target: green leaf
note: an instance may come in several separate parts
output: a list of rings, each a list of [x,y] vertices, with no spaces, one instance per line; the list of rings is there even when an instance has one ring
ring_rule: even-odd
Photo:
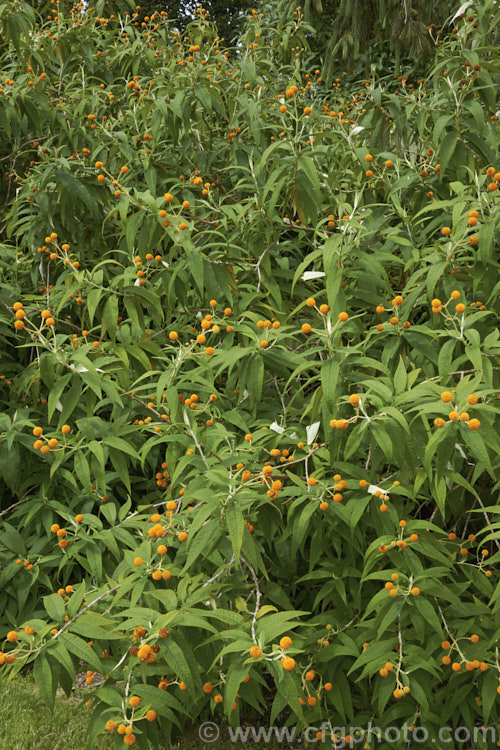
[[[477,431],[473,431],[463,425],[462,432],[463,438],[468,445],[472,453],[472,455],[486,467],[492,477],[494,477],[494,474],[487,448],[481,435]]]
[[[432,265],[427,276],[426,287],[429,303],[434,296],[434,290],[437,283],[443,274],[445,269],[448,265],[448,261],[438,261]]]
[[[390,436],[386,431],[384,425],[372,423],[370,426],[370,431],[375,441],[381,449],[387,461],[390,462],[392,458],[393,450],[392,442]]]
[[[91,485],[90,470],[89,465],[87,459],[83,453],[81,449],[75,452],[74,457],[74,469],[77,476],[79,480],[83,486],[86,490],[91,491]]]
[[[452,119],[452,114],[443,114],[437,118],[433,130],[433,141],[436,142],[439,140],[441,134],[446,126]]]
[[[69,653],[60,640],[50,640],[47,645],[47,651],[63,666],[70,681],[70,685],[74,683],[75,673],[75,669],[71,657]]]
[[[188,260],[188,265],[195,283],[201,295],[204,295],[204,267],[203,258],[201,252],[197,250],[193,250],[189,255]]]
[[[249,399],[252,404],[258,405],[261,399],[265,368],[264,367],[264,361],[260,353],[257,353],[251,357],[247,368],[245,385],[248,391]]]
[[[380,640],[386,630],[397,621],[397,617],[401,610],[404,603],[403,597],[399,596],[391,598],[388,606],[377,628],[377,640]]]
[[[47,658],[42,653],[35,659],[33,672],[34,678],[40,694],[45,704],[52,709],[54,705],[55,693],[55,686],[51,667]]]
[[[492,670],[488,670],[483,678],[481,690],[482,713],[485,724],[487,724],[490,717],[493,706],[498,696],[497,690],[498,684],[498,675]]]
[[[84,581],[77,586],[74,591],[66,605],[66,609],[67,613],[70,618],[74,617],[79,610],[82,604],[83,600],[85,596],[85,583]]]
[[[310,500],[303,508],[301,513],[296,518],[294,522],[292,534],[292,546],[291,550],[292,556],[295,556],[300,548],[306,536],[313,515],[317,513],[317,502]]]
[[[88,572],[99,582],[102,578],[102,551],[97,544],[95,544],[88,542],[85,547],[85,554],[89,565]]]
[[[88,639],[100,639],[105,641],[110,640],[118,640],[124,635],[117,632],[113,632],[114,622],[106,619],[101,615],[97,613],[88,611],[77,617],[71,627],[71,632],[82,636]]]
[[[117,473],[120,477],[120,479],[124,484],[128,491],[131,492],[131,486],[129,472],[128,468],[128,464],[122,452],[116,450],[112,448],[110,450],[110,458],[114,468]]]
[[[40,355],[39,367],[40,377],[49,390],[53,387],[55,380],[57,369],[57,361],[52,352],[46,351]]]
[[[382,716],[386,707],[387,703],[391,697],[394,687],[392,681],[388,679],[383,679],[378,682],[378,695],[377,706],[379,715]]]
[[[394,376],[394,387],[396,395],[403,393],[406,388],[407,377],[406,368],[402,356],[399,357],[399,363]]]
[[[452,359],[453,351],[457,342],[457,339],[450,339],[442,346],[439,352],[438,363],[439,374],[443,376],[447,374],[453,370]]]
[[[0,543],[16,555],[20,554],[23,555],[26,551],[25,541],[17,529],[8,522],[3,522],[4,529],[0,534]]]
[[[436,631],[441,638],[443,637],[442,625],[438,616],[434,608],[428,599],[424,598],[422,594],[416,597],[413,597],[413,602],[417,609],[424,619],[430,625],[432,629]]]
[[[87,311],[89,318],[90,324],[92,327],[97,307],[103,294],[104,289],[98,288],[92,288],[87,296],[86,305]]]
[[[446,496],[447,492],[446,487],[446,481],[444,476],[435,475],[434,490],[433,494],[439,509],[443,518],[445,518],[445,514]]]
[[[370,644],[368,648],[361,653],[351,666],[346,676],[348,676],[363,666],[371,662],[374,663],[380,662],[387,654],[391,652],[394,647],[394,638],[381,641],[378,640]]]
[[[372,496],[370,494],[365,497],[360,499],[353,499],[346,505],[346,509],[350,512],[350,524],[351,528],[355,528],[359,522],[364,513],[367,506]]]
[[[249,433],[249,428],[247,423],[243,417],[241,411],[229,411],[224,413],[224,419],[232,424],[240,428],[244,433]]]
[[[101,336],[104,336],[106,330],[112,341],[116,341],[116,334],[118,322],[117,320],[118,316],[118,299],[116,295],[112,294],[108,298],[104,307],[102,315],[102,327]]]
[[[176,643],[174,639],[169,637],[164,642],[162,645],[162,649],[165,653],[165,657],[169,666],[180,680],[184,681],[189,688],[192,688],[193,682],[190,668],[187,660],[181,647]]]
[[[49,392],[47,409],[49,422],[51,420],[58,403],[67,385],[72,377],[72,373],[67,373],[57,380],[53,387]]]
[[[127,221],[126,232],[126,238],[127,248],[129,253],[133,253],[136,246],[136,239],[138,232],[140,226],[144,218],[144,212],[138,212],[129,217]]]
[[[236,501],[232,500],[228,504],[226,508],[225,517],[228,528],[230,540],[233,550],[235,561],[238,561],[239,559],[245,526],[244,523],[244,517]]]
[[[302,223],[307,223],[314,220],[317,216],[318,212],[318,207],[321,202],[321,188],[314,162],[311,158],[301,154],[297,162],[297,166],[295,188],[295,198],[297,210]]]
[[[93,440],[88,443],[88,448],[93,454],[97,459],[102,470],[104,470],[105,464],[104,450],[100,442],[96,441],[97,440]]]
[[[76,656],[84,662],[84,664],[100,673],[102,669],[100,661],[97,655],[84,639],[72,633],[65,631],[59,637],[68,651]]]
[[[470,100],[465,103],[465,107],[472,115],[474,119],[479,132],[483,130],[485,122],[484,116],[484,112],[483,108],[480,103],[476,100]]]
[[[112,436],[110,437],[106,437],[103,442],[104,445],[109,446],[136,459],[140,460],[140,456],[134,448],[125,440],[121,438]]]
[[[458,138],[458,132],[454,130],[447,133],[444,137],[440,145],[439,150],[440,176],[443,178],[455,150]]]
[[[493,259],[493,244],[495,236],[496,226],[496,222],[492,221],[482,225],[479,231],[478,236],[479,241],[477,253],[477,257],[481,262],[486,263]]]
[[[336,404],[337,385],[338,381],[340,366],[339,361],[335,359],[327,359],[321,366],[321,382],[323,393],[323,397],[327,411],[327,413],[333,414]]]
[[[280,681],[276,681],[276,686],[279,692],[283,695],[287,702],[287,703],[294,713],[300,720],[304,720],[302,707],[299,701],[299,692],[298,687],[291,673],[287,672],[283,672],[282,678]],[[275,667],[282,669],[280,665]]]
[[[294,619],[310,613],[299,610],[297,611],[288,611],[280,612],[268,615],[258,620],[256,631],[257,637],[264,644],[272,643],[278,635],[289,632],[291,628],[301,624],[299,620]]]
[[[424,466],[429,476],[432,474],[431,468],[433,457],[441,443],[448,438],[447,425],[442,428],[436,429],[429,439],[425,447],[424,458]]]
[[[64,599],[59,594],[55,593],[43,597],[43,601],[44,607],[49,617],[57,623],[61,625],[64,621],[65,612]]]
[[[182,572],[184,573],[192,568],[195,561],[203,552],[205,558],[216,546],[223,535],[223,531],[218,520],[212,519],[195,534],[190,537],[188,545],[188,555]]]
[[[15,491],[18,487],[21,476],[20,467],[21,469],[21,455],[18,444],[10,447],[3,445],[0,451],[0,475],[8,487]]]
[[[72,375],[73,381],[70,389],[66,393],[62,394],[61,399],[63,408],[60,415],[59,425],[65,424],[69,417],[72,413],[81,399],[82,389],[82,384],[80,379],[77,375]]]
[[[55,176],[58,182],[65,187],[70,194],[74,197],[78,197],[86,206],[94,217],[97,213],[97,204],[90,191],[83,182],[72,175],[71,173],[60,170],[55,170]]]
[[[230,715],[233,703],[235,700],[239,689],[248,672],[247,667],[242,667],[238,661],[233,661],[230,666],[227,673],[224,688],[224,708],[227,714]]]

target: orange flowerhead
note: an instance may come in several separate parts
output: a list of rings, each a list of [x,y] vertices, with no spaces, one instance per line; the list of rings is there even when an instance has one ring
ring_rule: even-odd
[[[295,660],[292,657],[288,656],[283,656],[280,661],[282,666],[285,671],[291,671],[295,668],[296,664]]]

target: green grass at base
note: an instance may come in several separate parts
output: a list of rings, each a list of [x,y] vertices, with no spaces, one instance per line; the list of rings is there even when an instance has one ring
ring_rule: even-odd
[[[53,712],[45,705],[31,676],[18,676],[13,681],[1,680],[0,685],[0,748],[7,750],[87,750],[86,737],[86,729],[88,718],[84,708],[80,707],[81,691],[77,690],[74,697],[68,699],[62,692],[58,694]],[[95,750],[108,750],[111,746],[106,737]]]
[[[0,750],[87,750],[86,730],[90,709],[80,704],[85,694],[84,690],[76,688],[73,697],[67,698],[62,691],[58,691],[53,712],[45,705],[31,676],[18,676],[11,681],[4,680],[0,681]],[[221,737],[213,743],[204,743],[198,738],[198,726],[191,727],[180,740],[160,745],[157,750],[239,750],[254,747],[264,747],[268,750],[274,750],[285,747],[292,750],[298,746],[272,742],[255,744],[251,743],[231,742],[226,725],[221,723]],[[100,737],[93,750],[111,750],[113,744],[111,738]]]

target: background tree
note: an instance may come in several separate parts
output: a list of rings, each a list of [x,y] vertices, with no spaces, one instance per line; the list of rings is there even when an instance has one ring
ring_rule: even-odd
[[[416,75],[422,75],[435,50],[437,36],[428,34],[430,26],[439,30],[450,14],[450,3],[442,0],[307,0],[299,5],[293,0],[277,0],[276,7],[278,22],[285,25],[299,6],[302,10],[306,22],[314,27],[314,50],[323,61],[322,77],[329,83],[340,65],[351,76],[368,75],[372,67],[380,74],[392,72],[399,76],[401,66],[411,67]]]
[[[240,34],[249,11],[253,6],[251,0],[238,0],[234,2],[227,2],[227,0],[211,0],[201,3],[195,0],[138,0],[137,4],[128,0],[114,0],[106,3],[106,13],[126,11],[132,12],[137,9],[142,16],[150,16],[155,12],[165,11],[176,24],[182,33],[196,17],[197,8],[203,7],[208,13],[211,21],[216,24],[219,35],[228,44],[234,43]],[[51,0],[26,0],[43,18],[56,4]],[[68,0],[60,0],[56,6],[68,11],[74,4]],[[98,14],[103,15],[103,3],[98,1],[94,3],[90,2],[86,5],[94,5]]]

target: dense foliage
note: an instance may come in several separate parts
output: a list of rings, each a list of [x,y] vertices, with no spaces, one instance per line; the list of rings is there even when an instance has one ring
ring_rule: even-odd
[[[236,42],[243,27],[246,18],[252,7],[251,0],[234,0],[230,2],[223,0],[208,0],[203,6],[205,11],[209,13],[211,22],[217,26],[219,36],[227,43]],[[172,26],[183,33],[196,17],[196,12],[200,4],[194,0],[146,0],[138,6],[130,5],[130,11],[140,11],[141,18],[162,12],[172,19]],[[30,4],[43,18],[47,13],[55,5],[49,0],[23,0]],[[106,3],[106,15],[110,15],[124,10],[123,0],[111,1]],[[102,17],[103,8],[96,4],[96,13]],[[63,5],[71,7],[72,3],[67,0],[62,0]]]
[[[304,17],[314,39],[310,44],[320,55],[322,63],[322,76],[329,85],[339,64],[346,69],[352,78],[369,75],[371,71],[393,73],[397,77],[400,73],[401,66],[410,66],[417,77],[424,75],[441,36],[447,37],[452,28],[448,23],[451,4],[443,0],[364,0],[360,3],[350,0],[310,0],[302,3]],[[297,3],[293,0],[277,0],[276,9],[278,25],[286,22],[296,9]]]
[[[327,87],[311,54],[299,51],[309,31],[301,11],[295,12],[284,35],[259,10],[251,10],[240,45],[225,49],[203,9],[182,39],[166,14],[77,6],[66,12],[57,3],[42,24],[28,4],[1,1],[0,157],[2,166],[0,225],[0,670],[3,680],[31,664],[41,693],[50,704],[58,684],[70,693],[76,671],[87,669],[92,692],[91,744],[107,729],[118,747],[159,748],[159,737],[176,737],[189,722],[225,714],[234,726],[258,712],[261,723],[330,727],[317,733],[329,741],[334,726],[340,742],[391,748],[361,735],[350,738],[348,726],[422,726],[435,738],[441,725],[472,727],[498,720],[498,594],[495,566],[500,558],[497,513],[499,439],[494,424],[500,352],[497,324],[498,122],[495,97],[500,71],[492,34],[500,13],[493,2],[467,3],[449,16],[426,78],[375,77],[347,85],[340,70]]]

